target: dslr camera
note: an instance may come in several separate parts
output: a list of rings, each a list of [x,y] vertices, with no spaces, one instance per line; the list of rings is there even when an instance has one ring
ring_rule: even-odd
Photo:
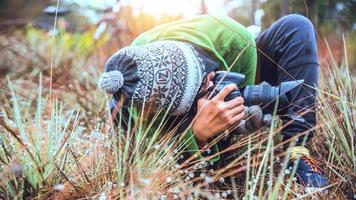
[[[245,113],[245,117],[233,130],[233,135],[237,135],[245,133],[251,133],[259,129],[264,126],[270,126],[272,121],[272,114],[276,108],[278,116],[286,113],[288,105],[290,104],[291,96],[290,92],[304,82],[304,80],[297,80],[295,81],[289,81],[280,83],[278,86],[273,86],[264,81],[258,85],[250,85],[240,88],[228,94],[224,100],[229,101],[239,96],[244,97]],[[209,92],[210,99],[215,96],[227,85],[233,83],[239,86],[245,81],[245,75],[239,73],[223,71],[217,71],[213,81],[214,87]]]
[[[296,88],[304,82],[304,80],[297,80],[293,81],[282,82],[279,86],[272,86],[266,82],[262,82],[261,84],[257,85],[249,85],[238,89],[230,93],[225,99],[226,102],[240,96],[244,97],[244,106],[252,106],[257,105],[261,107],[264,113],[272,113],[277,105],[278,114],[283,114],[291,99],[290,95],[290,91]],[[239,73],[233,72],[221,71],[217,71],[213,81],[215,87],[213,87],[210,96],[211,98],[218,94],[226,85],[233,83],[238,86],[242,84],[245,80],[245,75]],[[278,102],[278,105],[275,104]]]

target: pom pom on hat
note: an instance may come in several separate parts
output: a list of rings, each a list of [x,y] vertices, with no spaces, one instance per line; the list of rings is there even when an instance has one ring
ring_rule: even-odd
[[[123,75],[120,71],[116,70],[112,70],[114,71],[105,72],[102,74],[99,80],[98,84],[100,89],[105,92],[111,94],[118,92],[123,85],[124,83],[124,79]]]

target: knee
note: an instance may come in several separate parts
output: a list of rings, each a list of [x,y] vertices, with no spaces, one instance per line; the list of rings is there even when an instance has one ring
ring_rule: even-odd
[[[296,28],[300,31],[305,33],[307,32],[311,33],[310,32],[314,33],[314,27],[311,21],[306,17],[302,15],[296,14],[290,14],[284,17],[283,16],[283,20],[285,20],[285,25],[291,27]]]

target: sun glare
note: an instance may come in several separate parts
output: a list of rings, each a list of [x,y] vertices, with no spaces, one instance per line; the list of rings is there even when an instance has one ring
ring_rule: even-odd
[[[133,8],[156,17],[159,18],[165,15],[176,16],[180,15],[187,16],[192,16],[196,14],[199,10],[199,5],[200,1],[198,0],[124,0],[126,1],[121,1],[122,4],[126,4],[132,6]]]

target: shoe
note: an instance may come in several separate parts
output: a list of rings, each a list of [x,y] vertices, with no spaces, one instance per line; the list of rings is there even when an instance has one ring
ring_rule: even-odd
[[[296,175],[295,173],[297,183],[298,183],[308,188],[309,190],[313,188],[322,188],[326,187],[329,183],[329,181],[318,164],[319,164],[317,160],[314,159],[310,156],[309,151],[307,148],[300,146],[296,146],[298,147],[292,147],[289,149],[291,152],[291,161],[288,168],[292,169],[295,164],[297,164]]]

